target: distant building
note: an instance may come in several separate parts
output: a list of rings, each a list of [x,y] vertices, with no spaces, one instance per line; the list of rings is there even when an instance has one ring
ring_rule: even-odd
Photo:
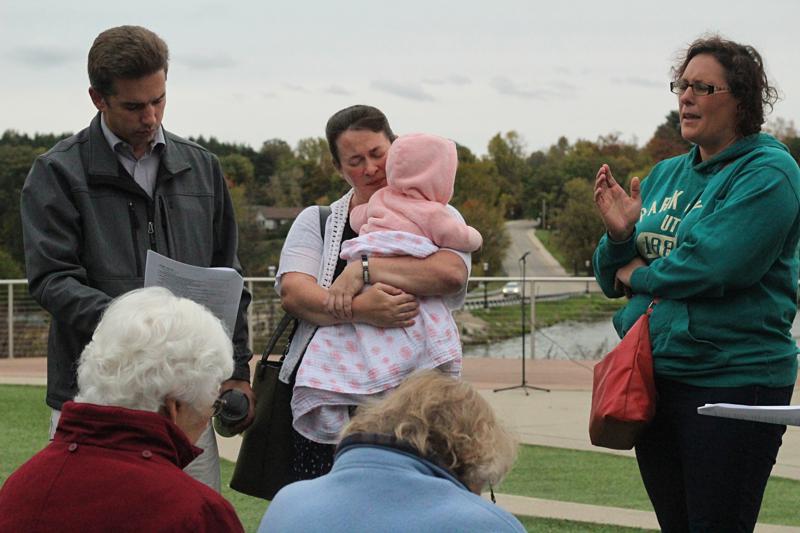
[[[259,228],[265,230],[273,230],[284,224],[292,222],[304,208],[300,207],[283,207],[261,206],[250,206],[252,213],[253,219]]]

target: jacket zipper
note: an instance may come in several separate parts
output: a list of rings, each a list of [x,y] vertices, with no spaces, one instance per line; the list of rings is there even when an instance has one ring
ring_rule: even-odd
[[[128,202],[128,208],[131,226],[131,235],[136,267],[137,277],[142,277],[143,275],[140,255],[138,245],[138,236],[139,222],[135,212],[135,210],[133,202]]]
[[[158,196],[158,199],[161,217],[161,225],[166,245],[167,256],[176,259],[172,253],[171,237],[169,231],[169,227],[167,214],[167,210],[163,197]]]
[[[149,200],[148,205],[148,215],[147,230],[149,238],[150,247],[153,251],[157,251],[157,246],[156,242],[154,225],[153,221],[154,217],[154,211],[153,202]]]

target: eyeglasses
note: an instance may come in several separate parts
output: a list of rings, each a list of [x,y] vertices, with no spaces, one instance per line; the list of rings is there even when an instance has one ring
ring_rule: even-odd
[[[217,398],[212,405],[212,417],[217,417],[221,412],[226,404],[226,400],[221,398]]]
[[[730,92],[729,88],[716,86],[700,82],[689,83],[687,80],[679,80],[670,82],[670,91],[675,94],[681,95],[690,87],[691,87],[695,96],[704,96],[719,93]]]

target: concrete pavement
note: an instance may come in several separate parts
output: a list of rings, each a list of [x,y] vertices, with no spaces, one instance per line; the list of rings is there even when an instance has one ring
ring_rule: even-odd
[[[528,385],[547,388],[552,392],[529,390],[528,396],[522,388],[498,392],[492,389],[521,384],[521,362],[517,359],[465,358],[462,377],[479,389],[496,411],[523,443],[633,456],[633,452],[608,450],[592,446],[588,438],[588,416],[591,399],[592,362],[540,360],[526,362]],[[639,511],[501,494],[497,502],[508,510],[517,514],[636,527],[657,529],[658,525],[653,512]],[[31,384],[44,385],[46,378],[46,362],[44,358],[26,358],[22,359],[0,359],[0,384]],[[800,480],[800,427],[788,427],[774,470],[772,475]],[[240,438],[218,438],[221,456],[234,461],[238,453]],[[800,531],[800,529],[759,524],[756,531],[767,532]],[[796,389],[794,403],[800,404],[800,395]]]

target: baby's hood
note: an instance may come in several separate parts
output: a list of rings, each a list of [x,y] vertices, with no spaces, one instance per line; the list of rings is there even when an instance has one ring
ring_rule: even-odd
[[[457,166],[457,153],[454,141],[430,134],[417,133],[400,136],[392,144],[387,155],[386,172],[388,185],[408,196],[447,204],[452,197]]]

